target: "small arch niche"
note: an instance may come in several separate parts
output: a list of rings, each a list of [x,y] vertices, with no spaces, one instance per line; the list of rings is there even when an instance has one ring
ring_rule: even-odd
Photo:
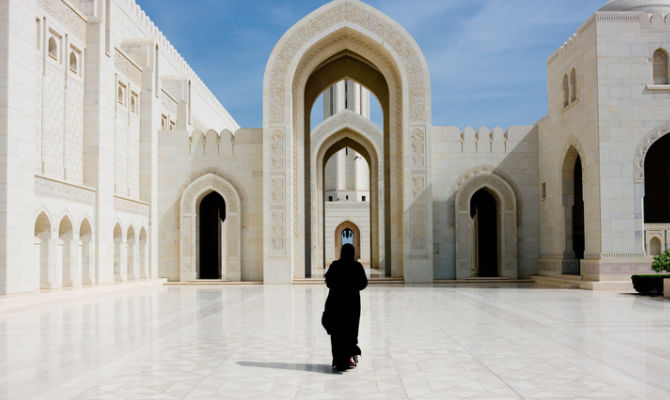
[[[70,54],[69,59],[69,68],[73,73],[78,74],[79,72],[78,58],[75,52],[73,50]]]
[[[58,60],[58,45],[57,41],[55,37],[51,36],[48,41],[48,52],[49,56],[56,60]]]
[[[577,99],[577,80],[576,69],[573,68],[570,74],[570,93],[571,91],[570,99],[570,103],[574,103]]]
[[[653,84],[668,84],[668,55],[666,51],[662,49],[657,49],[653,55]]]
[[[563,107],[567,107],[569,104],[569,81],[568,76],[566,73],[563,78]]]

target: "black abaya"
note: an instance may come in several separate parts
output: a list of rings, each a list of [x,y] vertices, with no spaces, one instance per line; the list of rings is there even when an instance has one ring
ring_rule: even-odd
[[[363,267],[359,262],[352,260],[337,260],[332,263],[325,276],[327,286],[330,290],[327,298],[322,322],[331,337],[333,360],[333,365],[340,369],[345,369],[349,367],[349,361],[350,357],[362,354],[358,345],[358,333],[361,308],[360,303],[360,291],[366,287],[368,282]]]

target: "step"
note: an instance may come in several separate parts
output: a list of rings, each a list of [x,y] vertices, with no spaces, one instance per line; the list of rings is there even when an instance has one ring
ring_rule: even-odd
[[[580,287],[581,279],[574,279],[573,277],[555,276],[532,276],[533,281],[538,285],[558,288],[573,289],[579,289]]]
[[[237,282],[229,280],[224,280],[204,279],[202,280],[198,280],[182,282],[168,282],[164,284],[167,286],[222,286],[227,285],[231,286],[236,285],[260,285],[264,283],[261,281],[247,281]]]

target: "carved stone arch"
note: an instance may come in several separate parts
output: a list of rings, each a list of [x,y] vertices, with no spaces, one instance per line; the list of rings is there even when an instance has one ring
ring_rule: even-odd
[[[654,128],[639,142],[634,155],[633,172],[634,183],[644,185],[644,166],[646,154],[654,143],[667,134],[670,133],[670,121],[666,121],[658,125]]]
[[[39,219],[41,223],[47,222],[49,227],[49,232],[48,230],[49,237],[53,236],[54,224],[54,219],[51,213],[49,212],[47,207],[41,206],[33,213],[32,221],[35,226],[37,223]],[[56,220],[59,222],[61,220]]]
[[[361,252],[361,233],[360,229],[357,224],[349,220],[346,220],[338,224],[334,232],[335,237],[334,240],[335,245],[334,254],[334,258],[339,258],[340,251],[342,246],[342,234],[344,230],[348,228],[352,230],[355,239],[353,244],[355,248],[355,260],[359,260]]]
[[[430,106],[430,82],[426,60],[414,39],[398,24],[377,10],[357,0],[335,0],[318,9],[289,29],[276,45],[266,67],[264,82],[264,159],[271,161],[264,168],[264,197],[272,200],[264,203],[265,243],[271,243],[266,248],[264,267],[267,281],[286,282],[292,280],[294,264],[297,272],[306,261],[302,254],[305,220],[309,221],[312,217],[304,212],[303,204],[312,196],[306,192],[303,171],[310,169],[303,151],[306,112],[303,95],[308,80],[315,70],[335,56],[345,53],[379,70],[388,86],[389,112],[385,113],[385,130],[393,131],[393,139],[384,143],[391,148],[384,151],[383,157],[397,157],[386,180],[394,194],[386,218],[392,219],[393,230],[393,264],[410,281],[432,281],[432,207],[429,183],[430,171],[429,152],[431,115]],[[415,155],[409,155],[411,134],[418,131],[424,138],[424,147]],[[272,180],[282,180],[286,189],[284,196],[272,195]],[[411,166],[412,159],[418,160],[423,152],[423,160]]]
[[[180,202],[180,281],[191,281],[197,279],[198,274],[197,255],[197,208],[201,200],[209,193],[216,192],[224,199],[226,206],[226,274],[225,278],[235,281],[242,281],[241,260],[241,203],[239,192],[229,181],[218,175],[212,173],[208,173],[196,179],[185,188],[182,194]]]
[[[501,177],[491,172],[481,172],[470,177],[461,184],[456,194],[455,206],[456,224],[456,273],[457,279],[465,279],[472,276],[472,249],[470,215],[470,201],[473,195],[481,189],[485,189],[496,198],[498,219],[498,250],[499,276],[518,278],[517,218],[517,198],[510,184]]]
[[[645,250],[649,245],[647,235],[645,231],[644,205],[646,192],[645,185],[645,161],[650,148],[659,140],[666,135],[670,133],[670,121],[666,121],[658,125],[648,132],[646,136],[640,140],[634,154],[633,169],[634,196],[635,218],[636,244],[636,251],[641,254],[644,254]]]
[[[381,132],[375,124],[355,113],[347,110],[337,114],[320,124],[312,133],[314,139],[311,143],[311,163],[316,167],[311,170],[312,194],[312,202],[315,212],[312,213],[312,224],[315,228],[312,232],[312,243],[316,244],[315,251],[313,255],[313,265],[317,265],[321,262],[326,262],[325,256],[326,252],[325,246],[317,246],[325,241],[325,223],[323,209],[323,172],[327,159],[336,151],[345,146],[350,147],[366,159],[370,170],[370,236],[371,266],[376,269],[382,266],[386,239],[390,233],[384,223],[383,184],[384,174],[383,159],[379,156],[383,150]]]

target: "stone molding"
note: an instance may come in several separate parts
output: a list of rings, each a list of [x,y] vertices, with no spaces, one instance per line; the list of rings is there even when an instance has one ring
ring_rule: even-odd
[[[141,85],[142,69],[119,48],[115,48],[116,52],[114,58],[114,62],[116,70],[121,73],[126,77],[133,83],[138,86],[137,91]]]
[[[42,176],[35,175],[34,187],[37,195],[60,198],[79,202],[91,205],[95,205],[97,193],[96,189],[74,184],[59,180]]]
[[[216,192],[223,197],[226,207],[226,250],[225,269],[223,278],[229,279],[233,281],[241,281],[241,203],[239,192],[229,181],[213,173],[208,173],[194,180],[183,191],[180,202],[180,281],[191,281],[197,279],[198,275],[197,256],[197,208],[203,197],[212,192]]]
[[[146,202],[141,201],[132,199],[117,195],[114,195],[114,207],[116,210],[120,210],[142,215],[147,216],[150,214],[151,204]]]

